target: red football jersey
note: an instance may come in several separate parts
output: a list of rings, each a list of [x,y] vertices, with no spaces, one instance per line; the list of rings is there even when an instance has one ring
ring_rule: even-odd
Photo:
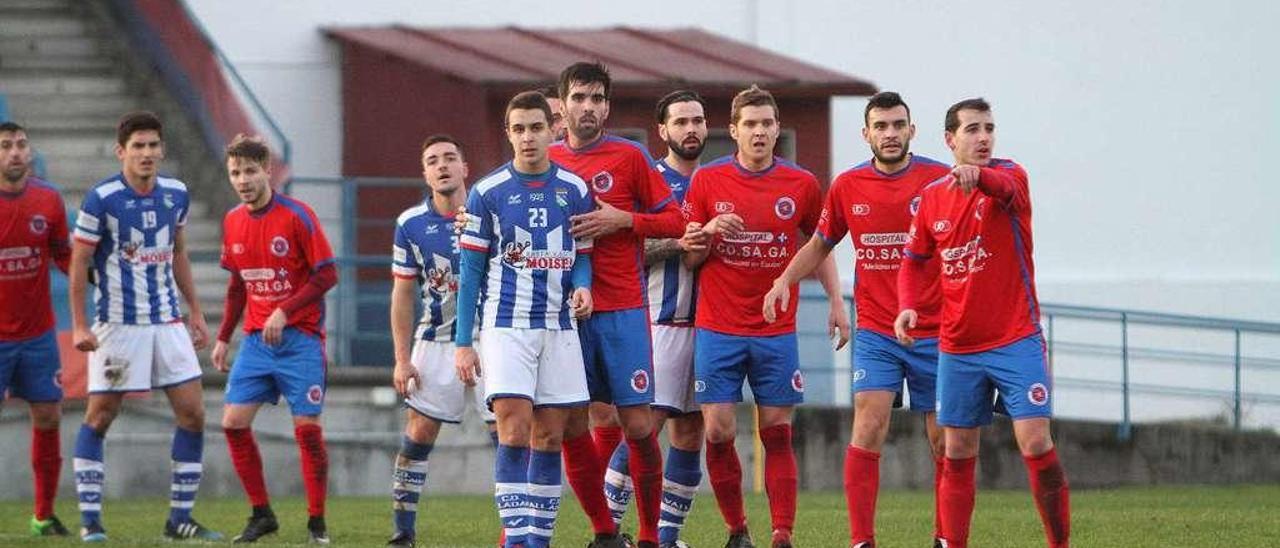
[[[17,193],[0,193],[0,298],[0,340],[9,341],[28,339],[42,334],[54,328],[55,322],[51,300],[49,266],[51,259],[64,273],[68,267],[70,248],[66,214],[63,201],[58,191],[47,182],[32,177],[27,179],[23,190]]]
[[[554,143],[548,152],[552,161],[568,169],[586,182],[594,196],[623,211],[636,212],[633,228],[595,239],[592,263],[592,293],[594,310],[602,312],[645,306],[646,294],[644,283],[646,270],[643,263],[643,242],[646,237],[673,238],[683,236],[685,221],[665,182],[648,153],[636,142],[606,134],[595,142],[581,149],[571,149],[565,141]]]
[[[830,246],[835,246],[846,233],[850,234],[855,253],[855,275],[854,300],[858,327],[893,337],[898,307],[897,277],[910,224],[924,187],[949,173],[949,166],[923,156],[913,155],[905,169],[887,175],[876,168],[873,161],[867,161],[840,174],[829,187],[816,233]],[[916,338],[937,338],[940,319],[940,298],[937,279],[938,261],[932,260],[927,264],[930,280],[919,299],[917,327],[909,333]]]
[[[941,263],[942,316],[940,350],[949,353],[975,353],[1003,346],[1037,332],[1040,328],[1032,255],[1031,208],[1027,175],[1023,168],[1010,160],[992,159],[988,166],[981,168],[981,184],[994,184],[1010,189],[1010,195],[1004,200],[995,199],[978,188],[966,195],[947,178],[926,187],[916,216],[910,229],[905,260],[917,260],[937,255]]]
[[[737,336],[770,336],[794,332],[799,286],[791,287],[791,305],[788,311],[779,313],[774,324],[765,323],[762,312],[763,300],[774,280],[782,273],[802,241],[802,233],[811,234],[815,230],[822,206],[822,197],[818,182],[810,172],[778,157],[770,168],[760,172],[750,172],[730,156],[705,165],[694,173],[685,202],[689,220],[705,224],[721,213],[733,213],[744,219],[745,231],[732,238],[713,237],[710,254],[699,270],[695,323],[697,327]]]
[[[322,228],[313,211],[301,201],[276,193],[266,207],[253,213],[243,204],[227,212],[223,224],[222,267],[239,275],[244,282],[247,298],[244,332],[249,333],[262,329],[267,319],[281,303],[299,291],[319,268],[335,260]],[[322,299],[292,314],[288,325],[319,336],[324,334],[324,305]]]

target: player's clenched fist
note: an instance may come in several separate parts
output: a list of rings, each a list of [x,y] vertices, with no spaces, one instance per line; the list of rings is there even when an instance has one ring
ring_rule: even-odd
[[[977,186],[981,172],[979,167],[974,165],[959,165],[952,169],[951,174],[953,178],[952,185],[957,186],[967,195]]]
[[[473,347],[457,347],[455,351],[455,366],[458,377],[466,386],[471,387],[476,385],[478,379],[481,375],[481,368],[477,353]]]
[[[393,376],[393,386],[397,393],[402,397],[408,397],[409,393],[413,391],[415,385],[421,385],[418,372],[412,363],[398,362],[394,365]]]
[[[89,328],[76,328],[73,334],[73,340],[75,348],[83,352],[90,352],[96,350],[99,345],[96,335]]]
[[[683,251],[693,253],[704,251],[707,248],[708,236],[703,230],[703,224],[696,222],[688,223],[684,234],[677,242]]]
[[[570,303],[571,311],[574,317],[578,319],[583,319],[589,317],[593,310],[593,302],[590,290],[586,288],[576,288],[571,296]]]
[[[894,329],[896,337],[899,343],[904,346],[913,346],[915,339],[908,334],[908,330],[916,328],[918,316],[916,311],[912,309],[907,309],[900,312],[894,323]]]

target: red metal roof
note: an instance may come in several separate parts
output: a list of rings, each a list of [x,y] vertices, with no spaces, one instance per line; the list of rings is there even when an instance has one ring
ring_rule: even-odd
[[[566,65],[582,60],[600,60],[608,66],[618,92],[626,93],[628,88],[645,93],[678,85],[690,85],[705,93],[731,92],[753,83],[772,90],[809,95],[870,95],[877,91],[873,83],[697,29],[644,29],[625,27],[590,29],[533,29],[518,27],[483,28],[381,27],[333,27],[324,29],[325,34],[344,42],[364,46],[462,80],[502,87],[525,87],[553,82]]]

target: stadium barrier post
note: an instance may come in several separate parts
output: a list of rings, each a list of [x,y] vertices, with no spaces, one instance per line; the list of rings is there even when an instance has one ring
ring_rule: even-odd
[[[1122,422],[1119,428],[1119,438],[1123,441],[1127,441],[1131,438],[1130,394],[1128,328],[1128,313],[1121,312],[1122,344],[1122,390],[1123,412]]]
[[[1235,431],[1239,432],[1242,428],[1242,396],[1241,392],[1242,386],[1241,336],[1241,332],[1238,328],[1234,330],[1234,397],[1233,424]]]

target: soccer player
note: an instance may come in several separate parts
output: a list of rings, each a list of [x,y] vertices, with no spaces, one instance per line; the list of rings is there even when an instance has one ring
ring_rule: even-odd
[[[807,238],[816,230],[822,205],[820,185],[810,172],[772,154],[780,131],[778,106],[770,93],[754,85],[734,96],[729,130],[738,152],[703,166],[694,175],[684,204],[691,220],[683,240],[685,265],[699,267],[694,349],[696,401],[701,405],[706,431],[708,469],[713,490],[730,535],[727,548],[753,546],[743,509],[741,467],[734,445],[736,429],[735,405],[742,400],[742,381],[749,381],[758,411],[759,431],[765,454],[765,480],[772,520],[772,547],[792,547],[798,473],[791,441],[792,408],[803,400],[803,377],[799,369],[794,307],[784,311],[770,324],[762,315],[764,295],[798,248],[798,238]],[[829,299],[829,332],[839,329],[840,346],[847,342],[849,329],[833,261],[828,257],[818,266],[818,276]],[[799,287],[790,286],[790,298],[794,303]]]
[[[670,445],[665,462],[659,540],[661,548],[681,547],[679,536],[701,480],[700,456],[703,434],[702,414],[694,399],[693,354],[694,271],[684,266],[678,238],[645,240],[645,258],[654,365],[654,403],[652,407],[657,430],[670,423],[668,434]],[[708,132],[703,99],[693,90],[676,90],[658,100],[655,114],[658,134],[667,145],[668,154],[656,164],[678,203],[683,204],[691,175],[698,167]],[[606,493],[616,523],[621,521],[632,492],[627,450],[624,444],[614,454],[606,474]]]
[[[107,430],[120,411],[125,393],[164,389],[175,415],[176,428],[173,437],[170,512],[163,531],[167,538],[217,540],[223,536],[199,524],[191,515],[202,474],[204,411],[200,379],[202,372],[195,351],[206,346],[209,333],[196,294],[182,232],[188,218],[189,198],[186,186],[179,180],[158,175],[158,167],[164,156],[161,121],[151,112],[135,112],[124,115],[118,124],[115,151],[123,170],[97,184],[84,196],[75,227],[69,276],[69,295],[75,348],[88,353],[88,407],[74,447],[74,469],[82,519],[81,538],[86,542],[103,542],[108,539],[101,518],[105,473],[103,443]],[[96,316],[91,330],[83,306],[90,265],[96,276]],[[189,317],[184,325],[175,284],[188,308]]]
[[[66,214],[61,195],[52,185],[28,174],[32,154],[25,128],[13,122],[0,123],[0,219],[6,219],[0,226],[0,296],[4,304],[0,309],[0,405],[8,394],[28,401],[32,426],[31,459],[35,499],[30,526],[31,534],[67,536],[69,532],[52,512],[61,466],[59,427],[61,416],[60,361],[56,339],[55,321],[50,298],[50,262],[66,273],[70,256]]]
[[[555,141],[561,141],[565,139],[567,135],[566,125],[563,113],[563,102],[559,97],[557,87],[554,83],[544,87],[539,90],[545,97],[551,109],[552,113],[551,127]]]
[[[874,547],[874,520],[879,481],[880,450],[887,436],[893,403],[905,379],[910,393],[911,409],[924,415],[927,433],[935,462],[935,496],[943,462],[942,437],[935,420],[934,397],[937,369],[938,290],[936,280],[926,286],[917,326],[910,332],[916,343],[908,348],[897,343],[893,324],[897,308],[897,275],[908,228],[921,191],[929,183],[949,173],[949,166],[908,151],[915,132],[908,105],[895,92],[881,92],[871,97],[864,111],[863,137],[870,146],[873,158],[839,175],[829,188],[816,233],[792,260],[764,300],[764,317],[771,322],[776,318],[776,307],[789,308],[789,288],[815,269],[847,232],[851,236],[856,256],[855,299],[857,322],[853,359],[854,414],[851,441],[845,452],[844,480],[852,547]],[[928,266],[936,270],[936,260]]]
[[[504,117],[514,159],[475,183],[467,198],[467,227],[461,240],[461,273],[457,304],[455,368],[461,381],[473,387],[483,373],[488,401],[496,415],[499,440],[495,465],[495,501],[505,529],[505,546],[549,547],[561,495],[561,444],[569,410],[585,406],[589,397],[575,319],[592,313],[590,241],[570,234],[570,216],[591,210],[588,187],[579,177],[550,161],[546,150],[551,142],[550,108],[540,92],[517,93],[508,103]],[[483,335],[478,342],[483,363],[477,355],[472,336],[478,302],[483,312]]]
[[[1013,421],[1014,436],[1029,473],[1031,489],[1051,547],[1068,547],[1070,517],[1068,484],[1050,435],[1051,383],[1040,324],[1032,255],[1031,210],[1027,173],[1013,161],[994,158],[995,126],[989,103],[979,97],[958,102],[947,109],[944,138],[957,163],[950,175],[926,187],[911,227],[899,276],[899,312],[894,325],[898,339],[909,346],[922,323],[920,311],[929,285],[939,279],[942,301],[937,388],[939,425],[944,428],[946,458],[940,489],[941,547],[965,548],[975,499],[975,463],[979,446],[979,429],[992,421],[993,393],[998,393]],[[929,272],[927,259],[938,256],[941,274]]]
[[[650,407],[654,400],[652,354],[643,278],[643,237],[677,237],[683,235],[684,219],[663,177],[655,169],[653,160],[641,144],[605,134],[603,127],[609,115],[610,75],[601,64],[580,62],[567,67],[560,75],[559,90],[568,123],[568,138],[551,146],[550,159],[577,174],[589,184],[599,209],[573,218],[573,235],[597,240],[593,260],[594,315],[582,323],[580,331],[592,402],[615,405],[629,452],[630,469],[636,489],[639,547],[657,546],[662,492],[662,460]],[[565,453],[568,478],[602,543],[617,531],[604,498],[604,468],[618,438],[605,432],[599,448],[592,439],[587,413],[579,410],[571,416],[565,432]],[[612,418],[607,410],[596,418]]]
[[[308,527],[310,542],[329,543],[324,517],[328,461],[320,419],[326,387],[324,341],[324,294],[338,282],[333,254],[317,217],[306,204],[271,189],[270,149],[260,138],[238,135],[226,148],[226,163],[231,186],[242,202],[224,216],[221,266],[230,272],[223,319],[211,357],[219,371],[229,371],[222,422],[233,464],[252,506],[252,514],[235,542],[253,542],[278,530],[278,521],[270,506],[259,449],[252,432],[253,421],[262,403],[276,404],[282,395],[290,406],[308,505]],[[228,345],[243,315],[245,336],[233,364],[228,364]]]
[[[443,423],[459,423],[468,404],[472,405],[487,423],[495,446],[498,440],[493,416],[484,401],[483,378],[477,378],[476,387],[463,386],[454,369],[456,305],[458,282],[458,237],[453,233],[454,213],[465,202],[468,167],[459,143],[448,135],[432,135],[425,140],[421,152],[423,175],[430,192],[427,200],[404,211],[397,220],[393,252],[392,270],[394,281],[391,297],[391,323],[396,362],[393,375],[394,388],[406,399],[406,426],[394,471],[393,500],[395,533],[388,546],[414,546],[416,534],[415,521],[419,500],[426,483],[429,456]],[[423,314],[414,331],[414,300],[421,298]]]

